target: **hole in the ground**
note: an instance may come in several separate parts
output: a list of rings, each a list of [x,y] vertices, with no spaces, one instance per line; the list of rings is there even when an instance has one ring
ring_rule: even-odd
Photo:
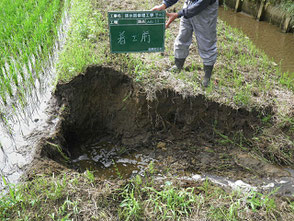
[[[224,171],[237,172],[234,162],[229,163],[236,145],[232,142],[240,142],[237,140],[250,138],[254,133],[252,126],[260,123],[257,111],[249,112],[245,110],[235,110],[227,106],[206,100],[202,95],[188,97],[184,98],[173,90],[167,89],[156,92],[156,100],[150,102],[146,98],[146,93],[127,76],[110,68],[92,66],[87,68],[85,74],[77,77],[69,83],[58,86],[57,95],[61,103],[66,105],[64,118],[62,125],[62,135],[65,139],[64,146],[71,157],[71,165],[79,171],[83,171],[87,169],[96,171],[96,175],[126,177],[136,173],[141,173],[149,162],[153,160],[158,160],[159,164],[164,162],[181,170],[204,171]]]

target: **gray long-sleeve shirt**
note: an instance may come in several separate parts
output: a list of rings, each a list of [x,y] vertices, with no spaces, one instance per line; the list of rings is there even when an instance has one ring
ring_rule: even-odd
[[[182,17],[183,16],[186,18],[190,18],[198,14],[203,10],[209,6],[209,5],[214,3],[217,0],[188,0],[188,2],[190,2],[186,8],[184,8],[178,12],[178,17]],[[179,1],[177,0],[163,0],[163,4],[165,4],[167,8],[173,5]]]

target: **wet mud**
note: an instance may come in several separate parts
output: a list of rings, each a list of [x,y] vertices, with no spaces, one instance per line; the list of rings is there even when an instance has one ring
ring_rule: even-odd
[[[137,174],[144,175],[144,169],[153,161],[159,171],[167,171],[176,177],[201,177],[199,178],[212,177],[218,183],[230,183],[240,180],[244,183],[266,190],[271,190],[282,184],[286,184],[290,187],[280,190],[280,195],[290,195],[294,179],[290,170],[273,165],[253,154],[248,143],[258,132],[254,129],[262,125],[261,119],[262,115],[258,110],[250,112],[242,109],[236,110],[224,105],[208,100],[203,95],[184,97],[170,89],[156,91],[156,99],[148,100],[147,94],[140,85],[124,74],[107,67],[95,66],[89,66],[85,72],[66,84],[59,84],[56,91],[56,97],[59,104],[60,122],[55,135],[43,141],[32,170],[39,170],[48,169],[49,163],[56,173],[61,167],[65,170],[75,170],[82,172],[89,170],[94,171],[95,175],[107,180],[116,177],[127,178]]]

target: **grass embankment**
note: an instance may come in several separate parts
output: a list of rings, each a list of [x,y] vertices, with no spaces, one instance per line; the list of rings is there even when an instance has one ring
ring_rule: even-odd
[[[260,111],[264,126],[259,128],[253,128],[256,132],[256,137],[249,141],[241,141],[243,145],[262,156],[267,160],[285,165],[293,165],[293,142],[294,122],[292,106],[294,99],[292,82],[274,66],[264,53],[260,52],[245,36],[220,21],[218,25],[218,41],[219,55],[213,77],[214,83],[207,89],[201,88],[201,79],[203,75],[202,65],[194,44],[191,48],[191,52],[186,64],[186,69],[180,73],[170,73],[165,70],[173,63],[172,47],[177,31],[177,21],[166,33],[166,52],[162,54],[124,54],[116,55],[110,54],[107,29],[107,11],[114,10],[150,9],[161,1],[150,1],[143,3],[135,0],[121,1],[84,1],[72,0],[73,4],[71,10],[72,22],[67,43],[58,65],[59,75],[59,81],[66,82],[83,72],[87,65],[94,64],[106,65],[122,71],[129,75],[145,89],[150,99],[154,98],[156,90],[163,88],[172,88],[184,96],[204,94],[208,99],[236,108],[255,109]],[[156,165],[151,164],[144,178],[138,176],[128,181],[117,179],[105,181],[93,177],[92,173],[78,174],[72,171],[60,171],[55,175],[49,172],[42,175],[37,171],[33,179],[15,187],[10,186],[8,194],[0,199],[0,216],[2,220],[145,220],[293,220],[294,209],[293,202],[281,201],[270,194],[262,195],[255,192],[245,193],[236,192],[228,193],[208,182],[201,183],[191,182],[179,182],[166,171],[160,171],[168,177],[164,181],[155,180],[157,172]],[[231,142],[241,142],[240,140],[233,140],[226,137]]]
[[[0,74],[0,103],[2,104],[0,108],[0,113],[3,113],[7,104],[13,110],[18,105],[14,102],[8,104],[6,100],[13,100],[23,106],[26,102],[26,94],[30,94],[31,90],[35,85],[35,81],[41,73],[42,64],[51,51],[54,44],[60,22],[60,17],[62,12],[64,1],[56,0],[39,0],[33,1],[13,0],[2,0],[0,3]]]

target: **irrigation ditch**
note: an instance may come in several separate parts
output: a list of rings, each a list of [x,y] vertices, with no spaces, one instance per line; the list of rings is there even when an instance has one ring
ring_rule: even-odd
[[[293,15],[281,9],[282,8],[275,5],[274,5],[269,1],[264,1],[236,0],[224,0],[226,1],[221,1],[220,0],[221,4],[225,4],[229,7],[235,10],[235,12],[244,12],[254,17],[259,21],[266,21],[279,27],[284,32],[289,32],[293,33],[294,31],[294,22]]]
[[[97,176],[107,180],[119,176],[123,178],[129,178],[137,174],[144,175],[144,170],[151,161],[155,162],[161,170],[169,170],[176,178],[187,180],[199,180],[208,179],[227,189],[258,189],[262,191],[269,191],[277,189],[277,195],[292,197],[294,181],[292,170],[275,165],[255,154],[249,143],[258,136],[257,128],[263,125],[261,114],[269,114],[271,110],[262,111],[257,110],[249,111],[242,109],[237,110],[207,99],[202,95],[184,97],[171,89],[164,89],[156,91],[156,99],[148,101],[146,92],[128,76],[109,67],[95,66],[89,66],[84,73],[78,76],[68,83],[58,85],[55,94],[55,103],[52,107],[53,113],[59,120],[55,131],[49,136],[43,137],[37,146],[37,153],[26,175],[27,179],[33,178],[35,174],[58,173],[68,170],[83,172],[90,169]]]

